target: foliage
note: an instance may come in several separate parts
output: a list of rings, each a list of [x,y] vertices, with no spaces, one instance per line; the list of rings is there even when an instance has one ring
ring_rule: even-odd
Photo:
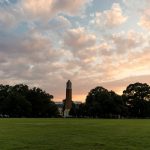
[[[127,89],[123,91],[123,98],[127,105],[129,110],[129,115],[133,117],[150,117],[150,86],[145,83],[144,84],[142,83],[133,83],[135,84],[131,84],[126,88]]]
[[[83,117],[106,118],[125,118],[125,117],[143,118],[150,117],[150,86],[145,83],[135,83],[127,86],[126,90],[124,90],[122,95],[119,95],[112,91],[109,91],[103,87],[99,86],[91,90],[87,95],[85,103],[77,104],[73,103],[72,107],[70,111],[70,115],[74,117],[79,117],[79,118]],[[53,96],[47,93],[41,89],[35,87],[30,89],[27,85],[19,84],[14,86],[4,85],[0,85],[0,117],[58,117],[58,109],[56,105],[52,100]]]
[[[73,103],[72,106],[72,107],[70,111],[70,115],[73,117],[82,118],[82,117],[86,117],[87,115],[86,109],[87,111],[86,106],[84,103],[78,104]]]
[[[121,96],[112,91],[108,91],[108,90],[104,88],[99,86],[91,90],[88,95],[87,95],[85,104],[86,106],[86,116],[91,117],[109,118],[132,117],[141,118],[150,117],[150,86],[145,83],[133,83],[135,84],[131,84],[123,91],[123,95],[121,95]]]
[[[41,89],[35,87],[31,89],[26,85],[20,84],[14,86],[4,85],[0,85],[0,111],[1,117],[5,116],[14,117],[49,117],[56,116],[58,112],[57,109],[56,105],[52,101],[53,96],[47,93]]]
[[[106,89],[102,87],[97,87],[93,89],[92,89],[87,96],[86,100],[87,114],[88,116],[93,117],[102,117],[106,118],[119,117],[122,113],[122,111],[124,107],[123,102],[121,96],[117,95],[115,92],[111,91],[110,92]]]

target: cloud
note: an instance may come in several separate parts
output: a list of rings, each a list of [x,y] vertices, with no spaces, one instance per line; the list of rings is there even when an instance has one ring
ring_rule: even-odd
[[[96,12],[95,17],[91,22],[92,24],[96,24],[97,26],[102,27],[114,28],[119,26],[125,22],[126,22],[126,21],[128,17],[124,15],[123,14],[122,10],[119,4],[120,3],[114,3],[111,8],[110,10],[106,10],[102,12]]]
[[[149,11],[148,6],[140,6],[141,1],[130,0],[132,1],[126,0],[126,5],[114,3],[110,9],[98,12],[90,16],[87,15],[94,13],[86,6],[92,0],[77,0],[73,1],[69,0],[20,0],[14,1],[0,5],[0,82],[6,84],[11,84],[24,83],[30,86],[39,86],[55,96],[55,100],[62,100],[65,96],[65,83],[69,78],[73,83],[73,90],[74,100],[84,100],[86,95],[90,90],[90,89],[100,85],[118,92],[122,91],[129,83],[139,81],[144,82],[149,81],[149,71],[150,65],[149,61],[150,55],[149,36],[150,38],[149,32],[144,32],[147,30],[139,30],[136,23],[139,18],[139,15],[141,15],[140,25],[149,31]],[[86,24],[92,17],[94,19],[91,21],[101,28],[92,28]],[[102,32],[104,31],[98,29],[115,29]],[[103,10],[105,8],[98,6],[99,10]],[[95,8],[95,0],[91,8]],[[132,12],[136,11],[136,18],[132,13]],[[136,10],[132,9],[135,7],[134,2],[136,5]],[[132,8],[129,13],[129,7]],[[140,13],[137,13],[138,8]],[[6,7],[1,7],[3,5]],[[85,12],[85,7],[87,8]],[[84,16],[86,11],[86,16]]]
[[[131,14],[129,15],[135,17],[131,19],[135,19],[137,16],[137,20],[138,18],[139,20],[137,24],[143,28],[149,30],[150,30],[150,1],[148,0],[143,0],[142,2],[138,0],[137,1],[133,0],[123,0],[124,3],[128,12],[129,13]]]
[[[149,53],[150,47],[146,47],[148,48],[144,48],[141,52],[131,52],[125,55],[118,55],[111,57],[107,57],[107,60],[105,57],[105,59],[102,64],[103,64],[103,68],[104,68],[103,72],[105,76],[105,79],[109,80],[113,80],[128,77],[126,76],[131,76],[147,74],[149,73],[148,69],[150,65],[149,61],[148,63],[148,59],[150,56],[150,51]]]
[[[70,26],[71,24],[69,20],[63,16],[58,16],[58,18],[57,19],[60,24],[63,24],[63,26]]]
[[[96,51],[94,47],[96,43],[96,36],[94,34],[90,33],[84,28],[82,27],[83,28],[79,27],[81,28],[69,29],[67,32],[64,37],[64,46],[65,48],[70,50],[73,53],[74,59],[77,59],[76,63],[80,62],[80,65],[86,67],[88,63],[89,65],[94,62],[95,62],[96,56]]]
[[[123,54],[128,53],[133,51],[137,52],[135,51],[140,51],[142,48],[143,47],[147,44],[148,44],[147,36],[142,33],[134,31],[135,30],[131,30],[127,32],[125,32],[115,33],[109,36],[106,36],[105,40],[109,40],[107,41],[113,45],[112,48],[114,51],[115,52],[119,55],[119,54]]]
[[[102,43],[97,46],[96,48],[102,57],[103,56],[109,56],[113,54],[114,53],[112,45],[110,44],[106,41]]]
[[[55,17],[58,16],[57,21],[58,22],[62,21],[65,25],[67,24],[68,25],[69,24],[69,20],[62,15],[66,15],[73,16],[78,15],[82,13],[86,7],[91,1],[92,0],[81,0],[83,1],[78,0],[74,0],[74,2],[73,2],[69,0],[21,0],[19,1],[13,1],[15,2],[7,1],[1,1],[2,4],[0,6],[0,25],[4,25],[2,27],[6,28],[7,27],[14,27],[18,26],[22,23],[26,22],[27,24],[36,23],[33,25],[42,24],[42,26],[46,24],[53,19],[55,20]]]
[[[0,24],[4,25],[2,26],[6,26],[10,27],[14,25],[15,23],[15,18],[11,13],[4,11],[0,10]],[[7,19],[6,20],[6,18],[7,18]]]
[[[28,18],[35,19],[41,18],[47,20],[48,20],[54,16],[60,13],[63,13],[69,15],[74,15],[78,14],[85,5],[86,4],[90,1],[88,0],[81,0],[83,1],[78,0],[74,0],[73,2],[69,0],[22,0],[21,5],[25,14],[26,14]]]
[[[123,92],[129,84],[138,82],[150,84],[149,79],[150,79],[150,75],[149,74],[147,75],[131,76],[126,77],[121,79],[108,82],[104,82],[100,83],[101,85],[110,90],[113,90],[119,94],[122,94]]]
[[[144,10],[143,14],[140,18],[140,20],[138,24],[139,25],[144,28],[150,31],[150,6],[149,8]]]
[[[126,33],[124,32],[119,33],[108,36],[104,36],[102,41],[101,42],[101,43],[98,42],[94,44],[82,47],[78,46],[73,44],[69,42],[69,46],[74,48],[72,52],[73,52],[74,56],[74,60],[68,62],[69,68],[73,68],[78,67],[76,78],[79,76],[78,80],[81,80],[81,78],[87,80],[87,77],[88,78],[94,82],[93,78],[97,81],[99,77],[99,81],[103,81],[108,80],[106,81],[114,80],[117,78],[123,78],[128,75],[128,74],[134,70],[134,73],[138,74],[138,72],[143,72],[147,69],[148,63],[145,62],[147,61],[146,57],[149,57],[149,53],[144,49],[148,46],[149,38],[149,36],[145,35],[142,33],[131,30]],[[68,39],[72,39],[69,35]],[[74,42],[77,40],[73,40]]]
[[[150,56],[149,47],[143,49],[137,53],[132,52],[127,55],[123,52],[121,56],[111,51],[113,47],[110,42],[106,40],[105,42],[98,45],[94,42],[88,45],[86,44],[77,45],[73,51],[65,49],[55,49],[53,45],[47,36],[43,35],[36,31],[32,31],[23,38],[17,37],[9,37],[7,41],[2,41],[0,44],[0,52],[6,60],[2,60],[0,67],[1,73],[0,71],[1,83],[8,83],[7,80],[11,80],[10,84],[17,84],[18,82],[22,82],[31,86],[38,86],[44,89],[52,94],[56,95],[56,100],[61,100],[65,97],[64,93],[65,89],[65,80],[71,79],[73,83],[74,100],[78,100],[80,94],[80,99],[84,100],[86,95],[90,89],[96,86],[101,85],[109,89],[115,90],[120,93],[120,89],[125,89],[125,87],[129,82],[131,83],[132,79],[125,83],[122,79],[135,73],[140,76],[139,72],[143,72],[148,69],[150,64],[148,62]],[[92,37],[91,34],[87,33],[85,29],[80,30],[85,32],[76,32],[80,29],[71,29],[76,36],[82,39],[87,38],[88,40],[82,40],[83,43],[90,43],[87,37]],[[140,34],[129,32],[126,38],[137,40],[140,40]],[[120,34],[119,38],[125,38],[125,34]],[[115,40],[115,44],[119,44],[120,41]],[[132,49],[137,48],[133,43]],[[55,83],[59,80],[59,86]],[[101,53],[98,56],[97,52]],[[120,79],[120,82],[115,80]],[[71,47],[73,45],[67,45]],[[139,81],[143,81],[141,78]],[[7,44],[9,41],[10,45]],[[74,53],[75,50],[76,56]],[[82,33],[81,35],[78,33]],[[134,37],[138,37],[137,39]]]
[[[68,52],[63,50],[63,49],[54,49],[49,38],[34,31],[35,32],[31,32],[23,37],[12,35],[9,37],[6,36],[4,40],[0,35],[0,56],[4,56],[2,57],[6,59],[1,59],[1,63],[0,68],[2,72],[12,78],[16,78],[24,80],[25,79],[31,80],[32,79],[36,80],[40,78],[44,78],[44,77],[48,72],[53,70],[58,68],[58,67],[52,64],[55,62],[57,62],[65,60],[66,55],[71,57],[71,55],[69,51]],[[45,74],[43,77],[43,73]]]
[[[14,5],[8,1],[1,1],[0,8],[0,27],[4,29],[6,28],[10,30],[11,28],[16,26],[20,20],[21,19],[20,15],[21,17],[21,13],[19,7],[16,5]]]
[[[85,29],[86,28],[74,28],[76,29],[72,29],[68,30],[68,31],[65,36],[64,41],[64,45],[65,45],[72,49],[76,50],[83,49],[93,46],[96,42],[96,36],[93,34],[87,33]]]
[[[6,84],[15,84],[22,83],[27,84],[32,87],[32,86],[36,86],[40,87],[44,89],[52,94],[59,95],[61,96],[57,96],[63,98],[62,94],[63,96],[64,81],[68,79],[65,79],[67,78],[62,76],[63,73],[67,72],[65,69],[66,63],[65,63],[69,58],[72,59],[72,53],[69,51],[59,48],[57,49],[53,47],[53,45],[48,37],[39,33],[38,31],[30,31],[30,33],[24,34],[24,37],[12,34],[13,35],[0,34],[0,71],[0,78],[1,78],[0,82]],[[59,87],[56,87],[56,81],[59,81]]]
[[[59,15],[61,16],[58,16],[53,19],[48,23],[46,27],[44,25],[43,30],[46,28],[50,30],[50,29],[54,31],[54,30],[58,31],[56,30],[62,31],[63,29],[67,29],[71,27],[71,23],[66,17]]]

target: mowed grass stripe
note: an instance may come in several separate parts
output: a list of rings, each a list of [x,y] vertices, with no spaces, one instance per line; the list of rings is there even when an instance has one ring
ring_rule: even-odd
[[[0,119],[0,150],[50,150],[106,150],[150,150],[150,120],[146,119],[140,120],[129,120],[125,119],[121,120],[99,119],[34,119]]]

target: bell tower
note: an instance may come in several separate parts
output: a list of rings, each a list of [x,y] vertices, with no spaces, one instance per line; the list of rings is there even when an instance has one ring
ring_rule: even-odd
[[[64,104],[64,117],[69,117],[69,113],[72,106],[72,84],[70,80],[68,80],[66,84],[66,96]]]

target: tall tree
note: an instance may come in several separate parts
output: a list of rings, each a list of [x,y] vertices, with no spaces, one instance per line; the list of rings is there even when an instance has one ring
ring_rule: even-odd
[[[129,109],[129,115],[132,117],[146,117],[150,116],[150,86],[145,83],[140,83],[136,82],[138,83],[131,84],[126,88],[127,89],[123,91],[123,98],[127,105]]]
[[[121,96],[117,95],[115,92],[111,91],[110,92],[106,89],[102,87],[96,87],[96,88],[91,90],[88,95],[86,99],[86,104],[88,115],[92,117],[115,117],[122,114],[123,104],[123,100],[122,102]]]

